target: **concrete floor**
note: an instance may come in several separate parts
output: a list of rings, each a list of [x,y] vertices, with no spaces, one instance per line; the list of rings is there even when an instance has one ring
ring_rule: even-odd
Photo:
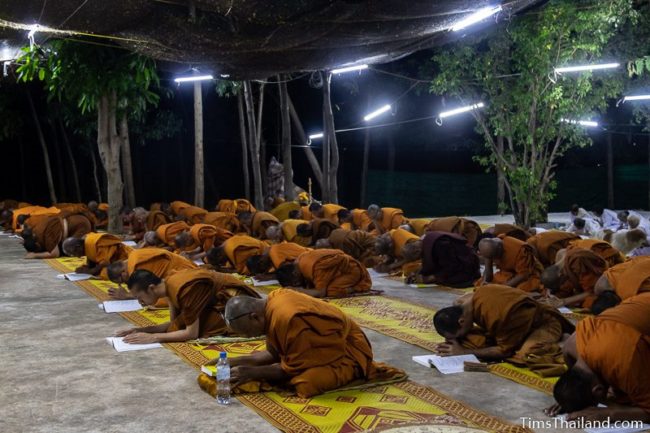
[[[128,324],[121,317],[100,312],[96,301],[71,282],[55,279],[57,272],[41,261],[22,259],[24,251],[18,241],[2,236],[0,240],[0,385],[0,433],[46,432],[200,432],[217,431],[224,432],[278,432],[275,428],[235,400],[229,408],[222,408],[196,385],[196,372],[173,353],[164,349],[117,354],[103,339]],[[433,370],[422,367],[411,361],[411,356],[430,353],[423,349],[368,330],[367,334],[373,346],[376,359],[405,369],[413,380],[467,403],[475,408],[518,424],[522,417],[546,419],[541,409],[553,403],[551,397],[489,373],[470,373],[444,376]],[[411,289],[391,280],[376,286],[389,295],[436,307],[448,306],[456,295],[432,289]]]

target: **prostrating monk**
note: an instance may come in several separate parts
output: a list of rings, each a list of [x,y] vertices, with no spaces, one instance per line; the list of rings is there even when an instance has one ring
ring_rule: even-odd
[[[557,404],[545,410],[549,416],[554,416],[561,413],[568,413],[567,420],[606,421],[612,422],[638,420],[648,423],[650,419],[650,323],[650,293],[643,293],[628,299],[595,317],[587,317],[577,324],[575,333],[564,343],[563,351],[569,370],[558,379],[553,392]],[[598,403],[606,403],[608,407],[598,407]]]
[[[18,233],[22,230],[23,223],[29,218],[33,216],[55,215],[59,215],[61,211],[54,207],[47,208],[39,206],[29,206],[11,211],[7,211],[2,219],[8,221],[10,225],[5,229]]]
[[[81,257],[86,256],[87,259],[86,264],[76,269],[75,272],[101,276],[104,279],[108,279],[107,273],[102,271],[110,264],[117,261],[126,260],[129,254],[133,249],[123,244],[120,238],[111,234],[105,233],[89,233],[82,238],[69,237],[63,241],[63,250],[66,255],[73,257]]]
[[[335,204],[330,203],[322,205],[318,203],[312,203],[310,206],[310,211],[314,219],[315,218],[322,218],[327,219],[336,224],[339,225],[340,221],[339,220],[338,214],[341,210],[345,210],[346,208],[342,206]]]
[[[312,249],[290,242],[283,242],[274,244],[267,248],[263,254],[249,257],[247,261],[247,267],[252,274],[258,279],[271,279],[275,277],[274,271],[283,265],[288,262],[292,263],[299,255]]]
[[[205,215],[204,222],[205,224],[209,224],[222,229],[235,233],[242,231],[239,221],[236,215],[233,213],[222,212],[218,211],[219,212],[210,212]]]
[[[323,248],[336,249],[340,250],[369,267],[373,267],[380,262],[380,258],[376,250],[376,237],[367,232],[360,230],[356,230],[334,229],[328,238],[319,240],[316,244],[316,248]]]
[[[218,335],[230,335],[229,330],[223,318],[223,313],[226,302],[235,296],[246,296],[259,299],[258,293],[233,276],[202,269],[192,269],[175,272],[164,280],[145,270],[137,270],[130,276],[127,284],[131,293],[143,304],[154,305],[162,298],[168,298],[171,322],[145,327],[128,329],[116,332],[116,336],[123,337],[125,342],[135,344],[179,342]]]
[[[539,355],[541,350],[556,351],[564,333],[571,333],[575,328],[557,309],[537,302],[520,290],[507,286],[490,284],[485,286],[478,287],[471,296],[465,296],[460,299],[457,305],[445,308],[437,312],[433,319],[435,330],[447,340],[437,346],[437,353],[444,355],[473,354],[480,358],[488,360],[498,360],[507,359],[518,364],[525,364],[526,356],[532,353]]]
[[[207,210],[196,206],[190,206],[184,208],[180,213],[180,215],[187,223],[191,225],[203,223],[208,212]]]
[[[543,267],[537,259],[531,246],[516,238],[501,235],[497,238],[482,239],[479,243],[479,253],[485,260],[485,271],[483,277],[475,282],[476,286],[487,284],[501,284],[517,288],[526,292],[540,291],[540,277]],[[493,264],[499,269],[497,273],[493,274]]]
[[[424,218],[417,218],[413,219],[409,219],[409,223],[400,227],[410,231],[415,234],[419,236],[423,236],[427,230],[427,229],[432,221],[432,219]]]
[[[193,224],[189,231],[184,231],[177,234],[174,240],[175,246],[182,254],[195,260],[202,259],[210,248],[220,245],[234,235],[230,232],[208,224]]]
[[[174,217],[182,217],[182,214],[183,210],[192,206],[191,204],[181,201],[174,201],[170,203],[170,207],[171,213]]]
[[[184,231],[190,231],[190,226],[186,222],[182,221],[178,221],[171,223],[161,225],[155,230],[157,237],[161,242],[169,247],[173,247],[176,245],[174,243],[176,235]]]
[[[358,230],[369,231],[374,230],[374,224],[366,209],[354,209],[350,211],[350,217],[346,217],[342,218],[339,215],[339,220],[344,224],[348,223],[352,225],[349,227],[344,227],[342,224],[342,228],[347,228],[351,230]]]
[[[82,203],[56,203],[51,207],[55,207],[61,210],[64,214],[69,215],[83,215],[91,221],[93,230],[95,226],[97,221],[95,214],[91,212],[87,205]]]
[[[143,237],[147,230],[146,225],[147,220],[149,212],[141,207],[136,207],[131,212],[128,217],[128,225],[129,229],[127,235],[123,238],[126,240],[138,242],[142,241]]]
[[[570,246],[560,261],[544,270],[542,274],[541,281],[545,288],[549,289],[557,299],[552,300],[551,304],[556,307],[567,306],[579,306],[583,308],[589,308],[595,300],[594,289],[597,281],[608,268],[607,261],[590,250]]]
[[[266,230],[270,227],[279,225],[280,221],[274,216],[268,212],[258,211],[254,213],[246,212],[241,212],[238,214],[238,218],[241,225],[247,230],[248,234],[259,239],[266,239]]]
[[[524,242],[533,235],[528,231],[521,227],[511,224],[496,224],[496,225],[485,230],[485,233],[491,234],[498,237],[498,236],[503,235],[510,237],[513,237]]]
[[[592,314],[598,314],[607,309],[619,304],[623,300],[633,297],[644,292],[650,292],[650,256],[638,256],[630,259],[624,263],[618,264],[606,270],[596,283],[594,292],[598,296],[591,308]]]
[[[216,269],[225,272],[236,272],[243,275],[251,274],[246,265],[246,263],[249,257],[263,254],[269,244],[264,241],[256,239],[246,235],[235,235],[224,242],[221,246],[212,248],[207,252],[206,261]]]
[[[234,200],[226,199],[220,199],[217,204],[215,208],[216,212],[222,212],[227,213],[236,214],[237,208],[237,206]]]
[[[271,210],[270,213],[277,218],[281,222],[289,219],[289,212],[296,210],[300,210],[301,206],[298,202],[293,201],[289,201],[280,204]]]
[[[146,231],[154,231],[162,225],[171,223],[172,221],[168,214],[160,210],[151,210],[147,215],[146,219],[145,224]]]
[[[468,245],[474,247],[479,237],[482,233],[480,226],[475,221],[459,217],[446,217],[444,218],[434,218],[425,229],[425,231],[438,231],[458,234],[464,237],[467,241]]]
[[[62,218],[58,215],[37,215],[31,217],[25,221],[25,228],[22,234],[24,240],[23,245],[29,253],[24,257],[32,259],[37,258],[43,259],[56,258],[61,255],[62,247],[61,242],[66,238],[70,236],[80,238],[84,236],[90,232],[92,226],[90,220],[82,215],[73,215],[68,217]]]
[[[325,249],[318,249],[301,254],[293,263],[287,263],[276,270],[276,276],[281,285],[287,287],[293,287],[306,294],[316,297],[342,297],[356,293],[368,292],[372,286],[372,282],[367,270],[361,263],[339,250]]]
[[[318,240],[328,238],[334,229],[335,230],[340,227],[329,220],[320,218],[316,218],[304,224],[298,225],[296,229],[299,236],[311,238],[309,246],[314,246]]]
[[[453,287],[470,287],[475,280],[480,277],[480,268],[479,259],[474,249],[467,244],[467,240],[462,235],[444,232],[427,232],[422,239],[422,265],[421,270],[410,278],[411,283],[436,284]]]
[[[549,231],[537,234],[529,238],[526,242],[529,245],[533,247],[537,258],[544,267],[547,267],[555,263],[555,259],[558,251],[565,248],[573,241],[580,240],[581,238],[574,234],[562,231],[554,230]]]
[[[347,315],[333,305],[287,289],[280,289],[270,293],[267,299],[257,299],[241,296],[226,303],[224,318],[233,332],[247,337],[266,336],[266,350],[249,355],[231,359],[231,383],[234,389],[248,382],[255,381],[284,384],[293,389],[300,398],[309,398],[347,385],[354,381],[393,380],[403,377],[405,372],[374,362],[371,345],[360,327]],[[217,358],[208,363],[215,365]]]
[[[405,218],[404,213],[401,209],[393,208],[380,208],[377,204],[373,204],[368,207],[367,215],[373,220],[375,230],[380,234],[382,234],[391,230],[399,228],[400,226],[408,223],[408,220]]]
[[[277,243],[285,241],[296,243],[305,247],[310,245],[311,241],[311,236],[300,236],[297,232],[297,227],[302,224],[308,224],[309,221],[292,219],[287,219],[282,221],[279,226],[273,225],[268,228],[266,234],[266,238],[271,242]]]
[[[236,208],[236,213],[238,214],[242,212],[246,212],[253,213],[257,212],[257,210],[249,200],[240,198],[235,200],[234,201]]]
[[[390,272],[402,269],[402,267],[408,263],[417,261],[421,259],[422,249],[422,240],[417,236],[404,229],[398,228],[383,234],[376,239],[375,247],[375,251],[384,257],[383,262],[375,266],[376,272]]]
[[[578,239],[570,242],[570,246],[590,250],[605,260],[610,267],[625,261],[625,259],[623,255],[609,243],[598,239]]]

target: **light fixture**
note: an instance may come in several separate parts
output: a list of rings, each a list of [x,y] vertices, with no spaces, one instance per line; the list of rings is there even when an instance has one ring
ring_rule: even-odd
[[[40,28],[39,24],[35,24],[31,26],[30,25],[30,29],[28,33],[28,37],[29,39],[33,39],[36,33],[39,29]]]
[[[438,117],[441,119],[449,117],[460,114],[478,109],[484,107],[484,103],[481,102],[476,104],[459,108],[452,110],[444,112],[441,112]]]
[[[195,75],[191,76],[188,76],[175,78],[174,81],[177,83],[190,82],[201,81],[212,80],[214,79],[213,75]]]
[[[575,72],[590,71],[597,70],[612,69],[620,67],[620,63],[608,63],[606,64],[600,64],[577,66],[565,67],[555,68],[554,71],[557,74]]]
[[[599,126],[599,123],[595,121],[580,120],[576,120],[568,119],[563,118],[562,120],[561,118],[561,122],[570,124],[583,126],[586,127],[594,127],[594,128]]]
[[[364,119],[365,121],[369,121],[388,111],[392,109],[391,105],[388,104],[384,106],[375,111],[372,112],[365,116]]]
[[[364,70],[368,68],[368,64],[362,64],[364,65],[359,65],[355,66],[345,67],[331,70],[332,75],[333,74],[339,74],[348,72]]]
[[[223,78],[230,78],[230,74],[221,74],[219,75]]]
[[[625,96],[622,102],[633,101],[650,100],[650,94],[645,94],[647,95],[639,95]]]
[[[309,140],[313,140],[323,138],[324,134],[322,133],[319,133],[315,134],[309,135]]]
[[[498,13],[502,11],[502,6],[498,6],[494,7],[489,7],[483,8],[465,18],[452,26],[451,30],[456,32],[464,29],[485,19]]]

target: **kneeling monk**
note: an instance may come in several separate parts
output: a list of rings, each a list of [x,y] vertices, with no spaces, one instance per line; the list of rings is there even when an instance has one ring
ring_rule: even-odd
[[[89,233],[82,238],[67,238],[63,243],[63,250],[66,255],[73,257],[81,257],[86,256],[87,260],[86,264],[76,269],[76,272],[94,275],[100,275],[104,279],[108,279],[107,273],[103,269],[115,261],[126,260],[132,249],[122,243],[121,239],[116,236],[106,233]]]
[[[501,235],[497,238],[490,238],[482,239],[479,243],[479,253],[485,260],[485,269],[483,277],[477,281],[474,285],[491,284],[502,284],[528,292],[540,290],[540,275],[543,270],[542,266],[535,256],[533,247],[516,238]],[[493,274],[493,264],[498,268],[498,272]]]
[[[303,253],[292,263],[285,264],[276,270],[276,276],[282,286],[301,288],[297,290],[315,297],[341,297],[355,293],[368,292],[373,284],[366,268],[361,263],[339,250],[325,249],[319,249]]]
[[[292,387],[300,398],[308,398],[349,384],[354,381],[389,380],[403,377],[403,372],[374,362],[371,345],[360,327],[348,316],[335,306],[291,290],[279,289],[269,294],[268,299],[255,299],[241,296],[230,300],[226,305],[225,320],[233,332],[251,337],[266,335],[266,350],[249,355],[231,359],[231,382],[234,387],[253,381],[283,382]]]
[[[258,293],[233,276],[202,269],[191,269],[177,272],[164,280],[145,270],[137,270],[130,276],[127,284],[131,293],[143,304],[154,305],[162,298],[168,297],[170,312],[170,321],[162,324],[118,331],[115,336],[124,337],[124,342],[136,344],[177,342],[228,334],[228,328],[222,316],[226,302],[233,297],[241,295],[258,298]]]
[[[599,279],[596,283],[594,292],[598,296],[591,307],[592,313],[596,315],[607,309],[619,304],[623,300],[630,298],[644,292],[650,292],[650,256],[642,256],[632,258],[626,262],[614,266],[608,269]]]

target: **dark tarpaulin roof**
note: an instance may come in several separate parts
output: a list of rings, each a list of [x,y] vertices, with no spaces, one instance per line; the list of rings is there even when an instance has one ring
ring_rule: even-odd
[[[160,60],[183,63],[179,71],[190,65],[239,78],[263,78],[277,73],[318,70],[354,63],[381,63],[391,61],[417,50],[437,46],[461,35],[447,31],[451,25],[478,8],[497,5],[498,1],[470,0],[195,0],[196,18],[193,23],[189,17],[189,0],[0,0],[0,19],[14,23],[27,24],[37,23],[51,28],[108,35],[124,38],[115,42],[128,48]],[[541,1],[539,0],[511,0],[503,3],[504,10],[497,19],[507,19],[512,15]],[[25,31],[0,29],[0,35],[21,39],[21,44],[27,43]],[[477,31],[478,26],[467,31]]]

